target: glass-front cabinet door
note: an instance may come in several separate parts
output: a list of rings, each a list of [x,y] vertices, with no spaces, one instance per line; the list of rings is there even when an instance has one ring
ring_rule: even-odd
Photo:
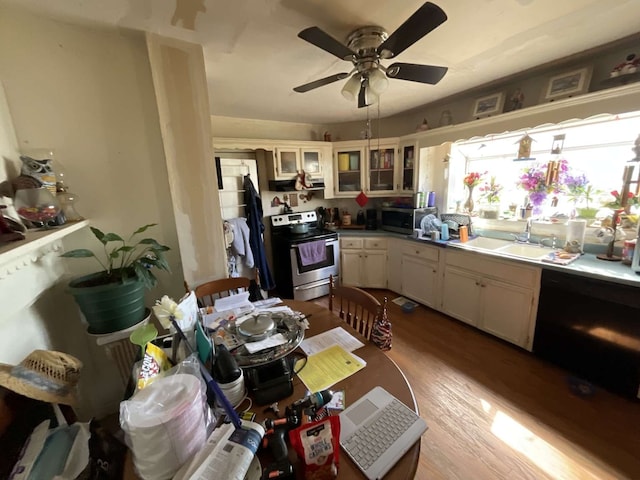
[[[300,149],[296,148],[276,148],[276,170],[275,174],[277,179],[287,179],[294,178],[297,174],[300,164],[299,159]]]
[[[334,146],[335,158],[335,190],[337,196],[351,196],[355,197],[363,188],[362,182],[364,162],[364,147],[354,145]]]
[[[379,149],[372,146],[368,156],[368,190],[373,193],[384,192],[391,192],[395,190],[394,184],[395,180],[396,151],[397,145],[390,145],[383,147],[382,145]]]
[[[417,174],[417,151],[415,142],[410,144],[405,144],[400,146],[400,156],[401,154],[399,173],[399,190],[403,192],[413,192],[415,188],[415,182]]]
[[[310,175],[312,179],[319,179],[323,177],[322,164],[322,152],[318,149],[306,149],[302,148],[301,151],[302,164],[302,168],[306,173]]]

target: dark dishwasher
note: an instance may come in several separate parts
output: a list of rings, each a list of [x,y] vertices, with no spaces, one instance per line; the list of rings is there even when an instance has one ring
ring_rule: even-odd
[[[578,376],[614,392],[636,399],[640,397],[640,288],[583,277],[550,270],[543,270],[533,349],[535,354],[567,369]]]

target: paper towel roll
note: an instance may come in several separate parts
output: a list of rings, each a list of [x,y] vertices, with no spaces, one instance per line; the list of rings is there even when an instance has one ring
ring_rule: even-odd
[[[584,219],[572,219],[568,221],[567,225],[566,244],[571,247],[573,252],[579,251],[582,252],[584,251],[584,241],[586,229],[587,221]]]
[[[139,475],[145,479],[171,479],[176,471],[194,454],[203,446],[206,440],[206,428],[204,418],[204,406],[200,380],[196,376],[187,374],[175,374],[158,379],[146,387],[129,400],[121,403],[120,412],[121,425],[126,434],[126,439],[133,453],[134,463]]]

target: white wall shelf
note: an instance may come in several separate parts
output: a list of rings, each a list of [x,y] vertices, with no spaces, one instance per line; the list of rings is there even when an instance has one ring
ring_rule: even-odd
[[[44,255],[52,251],[56,251],[61,249],[60,241],[66,236],[88,226],[89,222],[87,219],[81,221],[67,224],[59,227],[55,227],[49,230],[28,230],[25,234],[26,239],[0,245],[0,279],[1,279],[22,268],[36,261]]]

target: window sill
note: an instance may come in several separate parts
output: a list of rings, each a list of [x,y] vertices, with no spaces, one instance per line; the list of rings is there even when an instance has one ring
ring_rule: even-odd
[[[32,230],[25,233],[26,239],[8,243],[0,246],[0,279],[7,277],[16,271],[36,261],[46,254],[52,251],[57,251],[62,248],[60,242],[64,237],[89,225],[88,219],[72,223],[46,231],[38,231]]]

